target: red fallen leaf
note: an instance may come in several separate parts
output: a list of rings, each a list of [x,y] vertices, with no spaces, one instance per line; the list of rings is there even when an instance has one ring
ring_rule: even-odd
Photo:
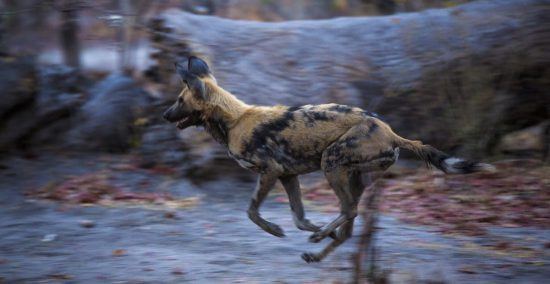
[[[460,268],[456,271],[462,272],[460,273],[472,274],[476,274],[477,272],[471,267],[470,267],[465,266]]]
[[[94,222],[90,220],[83,220],[79,222],[80,226],[86,228],[91,228],[95,227],[95,222]]]
[[[495,215],[491,215],[487,216],[482,216],[475,218],[475,221],[483,223],[495,223],[498,219],[499,221],[499,216]]]
[[[171,273],[175,275],[182,275],[184,274],[183,270],[179,268],[174,268],[176,269],[173,269]]]
[[[512,267],[515,265],[511,264],[499,264],[495,266],[498,268],[507,268]]]
[[[308,193],[304,194],[304,198],[309,199],[315,199],[317,195],[316,193],[310,192],[312,193]]]
[[[287,203],[289,202],[287,197],[281,196],[279,196],[275,198],[275,201],[278,202],[283,203]]]
[[[48,274],[47,276],[50,278],[64,280],[68,280],[74,278],[71,275],[55,273],[56,274]]]
[[[123,191],[116,193],[113,195],[113,199],[116,200],[139,200],[153,202],[157,200],[158,199],[166,199],[161,196],[157,194],[149,193],[145,193],[125,192],[121,192]]]
[[[109,168],[113,170],[120,171],[128,171],[137,170],[138,168],[137,166],[132,164],[126,163],[121,163],[119,164],[115,164],[110,166]]]
[[[168,175],[172,175],[176,173],[176,170],[172,167],[165,166],[159,165],[157,165],[153,167],[148,170],[155,174]]]
[[[168,219],[172,219],[176,218],[176,213],[174,212],[165,212],[164,215],[164,217]]]
[[[508,228],[516,228],[521,227],[518,224],[509,222],[505,222],[498,225]]]
[[[112,255],[118,257],[126,255],[127,251],[123,249],[116,249],[112,251]]]
[[[47,199],[55,200],[60,201],[65,200],[68,194],[61,191],[62,190],[58,190],[51,193],[43,193],[44,197]]]
[[[494,248],[497,249],[501,250],[505,250],[509,248],[510,248],[510,243],[505,241],[502,241],[495,244]]]
[[[140,199],[137,194],[130,192],[117,192],[112,196],[113,200],[127,200],[136,199]]]
[[[83,192],[78,194],[72,199],[76,202],[81,203],[95,203],[100,200],[99,196],[93,194],[89,192]]]

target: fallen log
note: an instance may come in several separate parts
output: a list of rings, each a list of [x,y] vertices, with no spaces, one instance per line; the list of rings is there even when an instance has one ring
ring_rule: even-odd
[[[152,22],[151,34],[158,52],[153,56],[158,60],[156,76],[158,82],[167,86],[166,92],[173,98],[180,86],[173,70],[173,62],[193,54],[205,57],[211,66],[220,84],[249,103],[294,105],[333,102],[357,105],[379,113],[403,136],[420,139],[448,150],[464,145],[463,152],[477,154],[491,151],[504,133],[538,123],[550,117],[550,97],[547,93],[550,83],[550,1],[544,0],[515,1],[511,0],[474,2],[451,8],[381,17],[362,17],[268,23],[232,20],[209,16],[199,16],[176,10],[168,11]]]

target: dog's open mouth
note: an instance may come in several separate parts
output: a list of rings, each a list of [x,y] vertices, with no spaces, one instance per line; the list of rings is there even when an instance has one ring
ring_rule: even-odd
[[[200,113],[196,112],[193,112],[188,116],[181,120],[177,122],[176,126],[180,129],[182,130],[187,128],[191,126],[195,126],[202,125],[203,122],[201,117]]]

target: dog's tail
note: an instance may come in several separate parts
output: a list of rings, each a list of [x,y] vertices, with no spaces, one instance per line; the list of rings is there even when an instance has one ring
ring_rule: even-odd
[[[395,142],[398,147],[404,148],[412,151],[424,161],[429,166],[431,165],[446,173],[453,174],[462,174],[485,171],[486,172],[492,172],[496,171],[495,167],[489,164],[466,160],[451,156],[429,145],[425,145],[420,141],[409,140],[401,137],[396,134],[396,140]]]

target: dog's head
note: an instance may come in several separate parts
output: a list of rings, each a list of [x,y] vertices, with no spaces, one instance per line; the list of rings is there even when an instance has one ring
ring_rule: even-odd
[[[195,126],[204,124],[202,116],[203,112],[207,106],[210,91],[208,84],[215,84],[216,82],[205,61],[192,55],[188,60],[187,67],[178,63],[175,63],[177,73],[181,76],[184,86],[175,103],[163,113],[163,118],[172,123],[176,122],[179,129],[184,129],[190,126]]]

